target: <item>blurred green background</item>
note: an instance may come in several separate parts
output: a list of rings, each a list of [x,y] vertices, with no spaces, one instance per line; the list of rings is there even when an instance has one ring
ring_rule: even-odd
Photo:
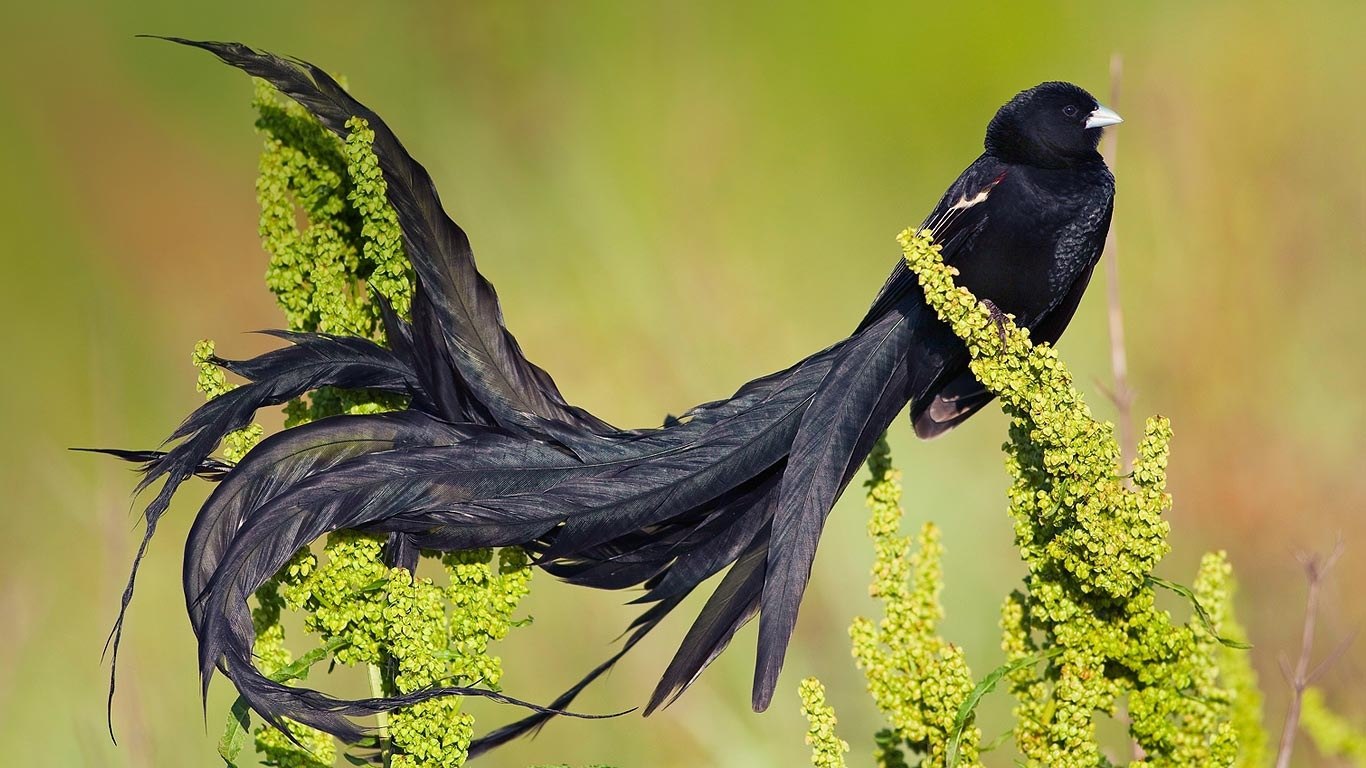
[[[1366,3],[886,4],[879,5],[554,3],[57,3],[11,6],[0,61],[3,244],[0,480],[7,545],[0,569],[0,742],[26,766],[210,766],[231,689],[217,680],[204,718],[198,700],[193,646],[179,590],[180,547],[202,485],[196,483],[162,524],[131,611],[114,719],[122,739],[113,747],[104,729],[105,668],[98,657],[136,541],[130,472],[110,461],[64,451],[70,445],[154,446],[199,401],[188,360],[194,340],[211,336],[226,355],[254,354],[266,343],[242,332],[280,323],[264,284],[253,191],[257,152],[248,80],[200,53],[132,37],[141,32],[236,40],[309,59],[348,76],[353,91],[384,115],[436,178],[448,209],[467,229],[523,348],[556,376],[567,396],[621,425],[650,424],[827,345],[854,326],[898,254],[892,236],[921,219],[954,176],[979,153],[985,121],[1014,92],[1046,79],[1070,79],[1104,95],[1111,51],[1125,55],[1116,218],[1137,410],[1173,418],[1174,549],[1161,573],[1187,583],[1203,550],[1228,548],[1243,582],[1240,606],[1253,638],[1275,735],[1287,696],[1275,659],[1296,652],[1305,588],[1295,553],[1346,540],[1346,554],[1326,596],[1320,654],[1366,620],[1366,603],[1352,596],[1366,575],[1366,103]],[[620,766],[792,766],[807,760],[795,684],[812,673],[828,684],[856,764],[867,764],[878,720],[849,657],[846,625],[873,607],[865,595],[870,554],[856,493],[832,516],[775,706],[764,716],[748,712],[752,625],[676,706],[648,719],[561,723],[486,760],[487,765],[608,762]],[[997,664],[997,607],[1021,575],[1004,509],[1003,418],[990,410],[943,440],[917,444],[903,419],[891,432],[896,459],[905,472],[910,522],[933,518],[946,531],[946,636],[964,645],[979,676]],[[569,590],[541,575],[528,605],[538,621],[503,645],[509,692],[545,701],[603,656],[633,614],[621,595]],[[687,625],[680,615],[580,701],[599,712],[642,703]],[[1096,382],[1109,377],[1103,284],[1096,283],[1061,347],[1099,414],[1113,415]],[[1366,724],[1365,643],[1355,645],[1325,680],[1334,706]],[[996,693],[981,713],[989,739],[1008,722],[1008,697]],[[486,728],[518,713],[474,704]],[[1306,743],[1299,764],[1323,765]]]

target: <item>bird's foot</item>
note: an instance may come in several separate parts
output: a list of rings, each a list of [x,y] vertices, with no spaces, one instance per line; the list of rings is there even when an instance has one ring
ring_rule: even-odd
[[[1007,333],[1006,324],[1008,320],[1008,316],[989,299],[983,299],[982,302],[990,314],[990,318],[995,325],[1002,344],[1003,350],[1007,341]]]

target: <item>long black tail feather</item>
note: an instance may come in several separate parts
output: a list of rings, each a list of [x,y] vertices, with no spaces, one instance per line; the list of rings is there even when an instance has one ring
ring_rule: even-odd
[[[793,444],[780,489],[764,588],[752,702],[755,711],[764,711],[770,704],[815,555],[826,517],[880,436],[910,399],[919,397],[938,377],[934,368],[911,369],[909,358],[917,334],[926,332],[930,310],[914,296],[855,336],[821,384],[811,407],[807,409]]]
[[[250,656],[232,655],[225,663],[225,670],[248,705],[269,724],[288,733],[287,726],[279,713],[298,713],[300,717],[288,716],[303,724],[330,733],[352,744],[374,730],[354,724],[352,718],[365,717],[445,696],[463,696],[478,697],[531,710],[545,716],[566,716],[584,719],[602,719],[620,716],[632,710],[602,715],[589,715],[527,702],[490,689],[460,686],[438,687],[382,698],[346,699],[333,697],[311,689],[279,684],[261,673],[255,666]]]
[[[293,482],[252,509],[238,511],[241,521],[222,556],[195,559],[214,571],[192,608],[201,644],[201,672],[206,681],[224,654],[247,655],[252,641],[246,599],[303,545],[329,532],[345,528],[409,533],[422,548],[458,549],[548,541],[548,549],[556,548],[567,531],[609,531],[612,523],[599,510],[611,504],[626,521],[615,528],[615,536],[704,503],[751,478],[742,474],[780,462],[819,373],[808,373],[805,388],[796,385],[805,366],[797,366],[787,386],[777,388],[757,405],[715,422],[707,418],[631,438],[636,456],[588,465],[553,445],[474,426],[464,428],[456,444],[367,452]],[[257,461],[250,454],[238,471],[247,477],[260,470],[269,475],[275,444],[267,440]],[[203,517],[220,517],[219,504],[235,498],[231,478],[206,502]],[[289,431],[272,440],[288,442]],[[588,526],[569,527],[587,517]]]
[[[627,638],[620,649],[592,670],[573,686],[556,698],[548,707],[552,710],[562,710],[570,706],[576,697],[592,683],[607,672],[652,630],[683,600],[686,594],[681,594],[654,605],[629,625]],[[548,711],[536,713],[473,740],[468,748],[468,757],[477,757],[496,747],[522,736],[535,733],[551,719],[556,713]]]
[[[156,450],[135,450],[104,448],[75,447],[69,450],[112,456],[127,462],[139,464],[137,471],[146,472],[159,462],[164,460],[168,452]],[[193,476],[213,482],[221,481],[236,465],[230,462],[210,457],[202,460],[192,471]]]
[[[329,418],[296,427],[271,436],[255,447],[207,499],[190,530],[186,545],[183,584],[193,627],[198,627],[199,600],[232,539],[252,511],[306,479],[347,460],[370,453],[418,446],[455,445],[470,433],[416,411],[410,411]]]
[[[765,580],[771,530],[766,527],[751,542],[749,546],[727,573],[691,626],[677,652],[658,683],[644,711],[646,715],[673,701],[693,683],[701,673],[725,648],[738,630],[758,613]]]

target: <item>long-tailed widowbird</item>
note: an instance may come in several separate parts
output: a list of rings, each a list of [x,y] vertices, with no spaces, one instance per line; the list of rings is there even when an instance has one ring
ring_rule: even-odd
[[[271,681],[254,667],[248,598],[301,548],[332,530],[349,529],[388,534],[409,563],[419,549],[446,550],[517,545],[534,553],[537,565],[567,582],[603,589],[645,588],[636,602],[646,604],[620,651],[550,705],[560,711],[705,580],[726,569],[645,707],[647,714],[681,694],[750,618],[760,618],[752,704],[763,711],[771,700],[826,517],[875,442],[908,403],[915,433],[927,439],[958,425],[992,399],[968,370],[966,348],[926,305],[913,273],[900,260],[853,334],[785,369],[750,382],[726,399],[701,405],[658,429],[620,429],[565,401],[550,376],[527,360],[505,326],[493,287],[477,272],[468,237],[442,210],[433,181],[382,120],[314,65],[255,51],[245,45],[174,40],[200,48],[279,89],[343,138],[351,117],[362,117],[375,134],[373,144],[417,279],[410,322],[387,312],[388,350],[364,339],[282,333],[290,345],[248,361],[221,363],[250,382],[203,405],[177,429],[166,452],[123,452],[121,457],[146,463],[140,489],[164,477],[165,483],[147,508],[143,551],[178,485],[195,473],[219,482],[195,519],[184,554],[184,589],[206,686],[216,666],[231,679],[251,708],[273,724],[286,717],[354,741],[363,729],[350,719],[464,689],[432,690],[385,699],[345,700]],[[1021,92],[998,111],[986,130],[985,152],[962,173],[924,221],[965,287],[1010,314],[1039,341],[1056,342],[1071,319],[1101,251],[1112,213],[1114,181],[1096,149],[1102,128],[1121,120],[1078,86],[1052,81]],[[223,436],[250,423],[255,411],[322,387],[362,388],[409,395],[407,411],[330,418],[274,433],[232,467],[209,458]],[[475,741],[473,755],[534,728],[554,713],[542,711]],[[130,576],[114,638],[133,590]]]

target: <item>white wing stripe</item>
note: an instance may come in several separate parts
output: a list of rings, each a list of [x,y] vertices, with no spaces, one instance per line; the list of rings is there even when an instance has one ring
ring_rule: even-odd
[[[968,209],[979,204],[987,199],[991,190],[994,186],[994,184],[979,192],[976,196],[969,199],[965,194],[947,210],[951,211],[956,211]]]

